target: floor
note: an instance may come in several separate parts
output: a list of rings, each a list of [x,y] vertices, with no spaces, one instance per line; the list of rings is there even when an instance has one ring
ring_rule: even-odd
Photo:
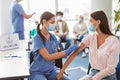
[[[70,77],[71,80],[78,80],[87,74],[87,70],[89,62],[88,61],[88,56],[83,58],[81,55],[83,54],[81,53],[79,53],[71,63],[67,68],[66,71],[67,72],[69,77]],[[63,64],[65,62],[67,58],[63,58]]]

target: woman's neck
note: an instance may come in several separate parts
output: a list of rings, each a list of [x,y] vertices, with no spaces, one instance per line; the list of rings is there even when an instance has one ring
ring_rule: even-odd
[[[103,39],[105,39],[109,36],[111,35],[105,34],[103,32],[99,31],[97,31],[97,34],[98,38]]]
[[[96,29],[97,35],[102,35],[100,36],[106,35],[102,32],[101,31],[99,28]]]
[[[96,29],[97,35],[97,36],[101,37],[105,37],[105,38],[109,36],[109,35],[102,32],[101,31],[99,28],[97,31]]]

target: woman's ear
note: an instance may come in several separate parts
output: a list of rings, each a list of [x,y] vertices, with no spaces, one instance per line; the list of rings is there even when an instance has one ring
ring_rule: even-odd
[[[102,22],[99,20],[97,20],[98,24],[100,24]]]

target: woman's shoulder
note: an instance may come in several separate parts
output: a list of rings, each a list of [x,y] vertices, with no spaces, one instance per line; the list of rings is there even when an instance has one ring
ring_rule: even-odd
[[[120,49],[120,43],[119,39],[115,36],[110,36],[108,37],[106,42],[107,42],[111,45],[111,49],[115,49],[114,48],[117,50],[118,48],[119,50],[120,51],[119,47]]]
[[[107,41],[105,42],[107,42],[113,46],[113,45],[117,46],[116,45],[120,47],[120,42],[118,38],[116,36],[112,35],[110,36],[106,39]]]
[[[119,43],[119,39],[115,36],[113,35],[109,35],[111,36],[108,36],[107,40],[111,41],[115,42],[113,41],[118,41]]]

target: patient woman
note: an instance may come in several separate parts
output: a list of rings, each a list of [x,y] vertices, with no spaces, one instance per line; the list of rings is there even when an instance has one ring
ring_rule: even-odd
[[[79,80],[117,80],[116,77],[116,67],[118,63],[120,50],[119,47],[120,49],[120,43],[116,37],[112,34],[109,28],[108,21],[106,15],[103,11],[97,11],[92,13],[90,19],[91,25],[93,25],[96,31],[89,35],[84,39],[83,40],[80,45],[80,48],[71,54],[67,60],[66,61],[63,67],[57,76],[57,78],[58,80],[62,80],[62,76],[64,71],[74,58],[75,56],[87,46],[89,47],[89,61],[91,65],[92,68],[91,68],[89,76],[88,76],[84,78]]]

